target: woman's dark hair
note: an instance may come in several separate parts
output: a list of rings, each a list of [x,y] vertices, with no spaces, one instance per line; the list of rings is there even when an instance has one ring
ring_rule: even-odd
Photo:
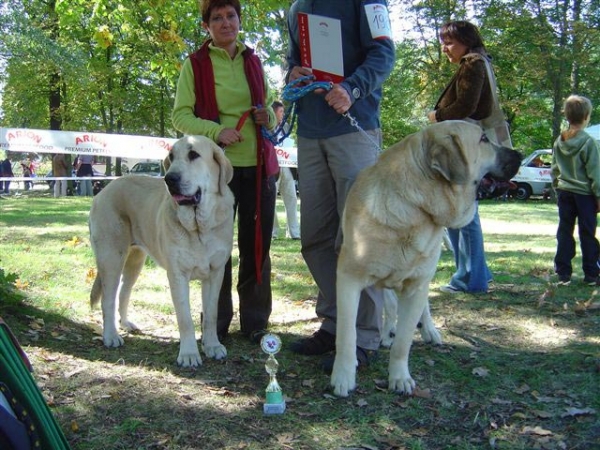
[[[220,8],[230,6],[234,8],[239,18],[241,19],[241,6],[239,0],[199,0],[199,3],[202,21],[208,24],[212,10],[216,8]]]
[[[478,28],[468,21],[452,21],[443,25],[440,31],[440,38],[442,42],[447,39],[455,40],[466,46],[470,49],[485,48],[483,41]]]

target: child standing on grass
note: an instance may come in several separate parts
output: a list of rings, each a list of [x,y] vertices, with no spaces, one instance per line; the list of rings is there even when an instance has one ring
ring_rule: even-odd
[[[575,223],[577,219],[582,258],[582,267],[584,274],[584,283],[593,286],[600,285],[599,268],[600,246],[595,236],[597,224],[597,214],[600,210],[600,150],[594,139],[583,130],[589,123],[592,107],[591,101],[587,98],[572,94],[564,103],[564,113],[569,125],[568,129],[562,132],[554,144],[551,170],[553,186],[556,190],[559,218],[557,234],[557,249],[554,261],[554,267],[559,279],[559,285],[567,285],[571,283],[572,263],[576,250],[576,244],[573,236]]]

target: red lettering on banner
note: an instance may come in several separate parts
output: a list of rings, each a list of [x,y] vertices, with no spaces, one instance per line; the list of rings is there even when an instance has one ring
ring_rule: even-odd
[[[101,137],[97,135],[93,135],[85,134],[86,135],[76,136],[75,141],[75,146],[77,146],[84,143],[95,143],[99,144],[104,147],[108,146],[106,140]]]
[[[167,141],[163,139],[153,139],[152,142],[153,146],[163,149],[167,150],[165,151],[170,151],[172,147],[172,145]]]
[[[276,148],[276,152],[277,156],[280,156],[284,158],[285,159],[289,159],[290,155],[287,151],[286,153],[282,148]]]
[[[26,139],[28,139],[38,144],[42,141],[42,137],[36,133],[31,131],[23,130],[15,130],[17,131],[8,132],[6,136],[8,141]]]

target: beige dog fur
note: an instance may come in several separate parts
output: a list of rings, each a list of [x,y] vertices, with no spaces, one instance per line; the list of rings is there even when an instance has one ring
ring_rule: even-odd
[[[447,121],[431,125],[422,131],[409,136],[383,153],[375,165],[362,171],[348,194],[342,223],[344,240],[339,256],[337,272],[337,310],[336,357],[331,377],[331,383],[337,396],[346,396],[356,385],[356,320],[360,291],[371,285],[395,290],[398,295],[398,328],[390,351],[389,372],[389,390],[411,393],[416,385],[409,372],[408,359],[414,331],[420,317],[428,317],[428,286],[435,273],[440,253],[444,227],[459,228],[469,223],[474,215],[476,192],[480,180],[487,172],[500,179],[509,179],[517,172],[522,156],[516,151],[491,144],[476,125],[461,121]]]
[[[202,349],[207,357],[222,359],[227,355],[226,349],[218,340],[216,329],[218,295],[221,287],[225,265],[230,256],[233,242],[233,195],[227,185],[233,175],[233,169],[221,148],[205,137],[183,137],[175,143],[168,157],[169,167],[164,179],[141,176],[127,176],[114,180],[94,198],[89,218],[91,242],[96,257],[97,273],[90,296],[92,307],[101,300],[103,317],[103,342],[106,347],[120,347],[124,341],[117,331],[115,298],[119,297],[118,307],[121,327],[127,330],[137,330],[137,326],[128,319],[128,308],[131,291],[148,255],[166,269],[180,335],[180,348],[177,363],[183,367],[198,366],[202,362],[195,336],[194,323],[190,312],[189,283],[194,278],[202,281]]]

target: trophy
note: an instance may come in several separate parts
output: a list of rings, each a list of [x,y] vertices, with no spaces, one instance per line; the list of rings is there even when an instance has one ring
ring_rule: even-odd
[[[286,406],[282,391],[276,379],[276,375],[279,364],[274,356],[281,348],[281,340],[277,335],[268,333],[261,340],[261,347],[264,352],[269,355],[265,363],[265,369],[269,376],[269,383],[266,389],[266,400],[264,404],[263,411],[265,415],[283,414],[285,410]]]

